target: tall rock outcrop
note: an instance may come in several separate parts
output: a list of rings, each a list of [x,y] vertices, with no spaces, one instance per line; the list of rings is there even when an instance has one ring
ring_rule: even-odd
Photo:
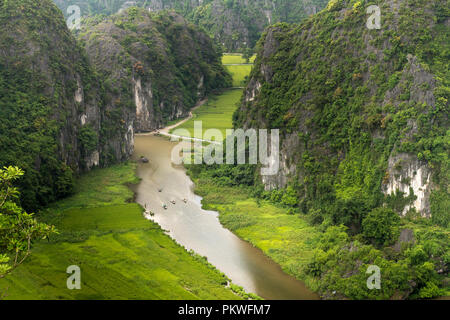
[[[172,14],[153,17],[144,9],[127,11],[104,22],[99,22],[97,17],[89,24],[92,28],[86,31],[83,40],[90,57],[68,29],[62,13],[51,0],[36,1],[32,0],[12,1],[1,0],[0,5],[0,22],[2,26],[0,37],[0,149],[0,166],[15,165],[25,170],[25,177],[20,181],[21,201],[26,209],[36,209],[71,193],[74,174],[100,166],[105,166],[128,159],[134,148],[134,132],[139,131],[149,131],[164,125],[167,121],[185,115],[195,102],[213,89],[229,85],[231,80],[220,64],[220,56],[215,50],[208,36],[189,25],[180,16]]]
[[[298,22],[319,11],[325,7],[328,1],[324,0],[239,0],[232,1],[224,0],[136,0],[132,1],[124,0],[112,0],[108,1],[96,0],[77,0],[69,2],[62,0],[53,0],[65,12],[70,5],[78,5],[83,16],[95,14],[112,14],[122,11],[131,6],[139,6],[153,12],[158,12],[164,10],[174,10],[190,21],[201,27],[228,51],[241,51],[247,48],[253,48],[265,28],[269,25],[278,22]]]
[[[341,221],[335,203],[365,203],[370,207],[388,205],[404,215],[418,213],[423,216],[433,216],[436,221],[449,221],[449,146],[448,142],[450,85],[448,52],[449,10],[447,1],[405,1],[385,0],[378,4],[381,11],[381,29],[368,29],[366,9],[371,3],[367,1],[332,0],[326,9],[299,25],[277,24],[266,31],[258,46],[258,56],[246,90],[244,100],[236,115],[236,126],[280,128],[283,136],[279,175],[260,177],[266,189],[283,188],[292,183],[298,192],[299,206],[305,213],[311,211],[323,216],[330,214],[336,222]]]
[[[151,131],[163,127],[167,122],[187,115],[196,102],[214,89],[229,87],[231,79],[221,65],[220,58],[210,38],[204,33],[199,31],[181,16],[175,13],[152,14],[143,9],[131,8],[98,23],[94,21],[86,25],[79,36],[96,71],[100,74],[107,91],[108,109],[121,111],[126,123],[137,132]]]
[[[84,53],[66,26],[65,20],[60,10],[49,0],[37,1],[25,0],[20,2],[12,1],[0,1],[0,21],[2,28],[0,39],[0,110],[1,114],[0,137],[1,141],[0,161],[1,165],[17,165],[25,170],[26,175],[21,181],[22,202],[25,207],[31,208],[48,203],[71,192],[72,173],[107,163],[106,159],[102,158],[103,151],[107,144],[102,144],[99,138],[102,130],[102,120],[105,116],[102,109],[101,92]],[[123,139],[118,138],[117,145],[121,145]]]

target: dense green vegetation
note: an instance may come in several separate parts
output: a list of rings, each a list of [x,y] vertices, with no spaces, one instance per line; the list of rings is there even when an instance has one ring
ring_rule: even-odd
[[[53,204],[41,215],[40,219],[56,226],[60,234],[51,236],[49,241],[41,241],[34,246],[31,257],[10,275],[0,281],[0,296],[6,295],[6,299],[209,299],[234,299],[239,298],[229,289],[225,288],[228,279],[202,258],[178,245],[154,223],[143,218],[142,208],[134,203],[126,203],[133,198],[133,193],[125,184],[136,183],[135,166],[131,162],[105,169],[97,169],[81,177],[77,182],[74,196]],[[66,286],[67,275],[66,270],[69,265],[78,265],[81,269],[81,290],[68,290]]]
[[[206,0],[202,1],[164,0],[160,1],[136,0],[132,5],[147,8],[153,11],[160,11],[166,9],[174,10],[209,33],[214,39],[228,51],[243,51],[253,48],[265,28],[271,23],[280,22],[298,22],[319,11],[326,6],[328,0],[310,0],[306,1],[290,0],[254,0],[250,1],[238,0]],[[64,13],[70,15],[66,11],[70,5],[78,5],[83,16],[91,15],[109,15],[117,13],[121,9],[126,8],[130,5],[127,0],[74,0],[69,3],[63,0],[54,0]]]
[[[364,28],[366,20],[365,8],[375,1],[331,1],[327,9],[299,25],[277,24],[265,33],[258,46],[258,55],[246,90],[250,91],[262,84],[254,101],[243,101],[234,118],[234,127],[281,128],[282,141],[295,140],[294,148],[284,152],[290,154],[287,165],[296,164],[296,173],[285,188],[267,191],[262,184],[256,166],[190,166],[189,170],[206,205],[221,212],[221,221],[239,235],[261,248],[288,271],[306,282],[326,298],[378,299],[399,298],[431,298],[448,293],[449,233],[450,212],[449,201],[449,73],[449,28],[444,25],[449,13],[447,1],[406,1],[399,4],[398,13],[392,12],[388,2],[379,4],[384,13],[382,30],[369,30]],[[389,196],[383,194],[383,186],[389,178],[389,170],[400,171],[407,163],[398,162],[393,168],[388,168],[388,159],[399,154],[414,155],[422,165],[431,169],[434,186],[431,197],[431,219],[424,218],[412,207],[402,219],[398,217],[418,196],[399,193]],[[380,266],[383,280],[382,290],[368,290],[366,270],[369,265]],[[287,236],[283,232],[292,228],[293,240],[287,244],[280,240]]]
[[[291,179],[291,186],[297,194],[298,200],[295,206],[301,211],[316,216],[319,223],[345,224],[359,233],[362,219],[369,211],[386,203],[399,213],[416,198],[407,194],[385,199],[382,190],[390,177],[388,161],[393,156],[406,153],[414,156],[433,171],[433,181],[437,186],[431,198],[432,220],[446,227],[450,221],[450,210],[448,199],[449,177],[449,80],[449,28],[443,25],[448,12],[448,1],[406,1],[399,4],[398,14],[394,14],[386,1],[380,5],[384,13],[382,30],[369,30],[364,28],[366,20],[365,8],[374,1],[332,1],[327,9],[300,25],[279,24],[268,31],[259,44],[259,54],[252,72],[252,85],[258,81],[262,87],[255,102],[244,102],[234,118],[236,126],[281,128],[283,139],[296,139],[296,149],[288,165],[295,162],[297,179]],[[275,53],[268,56],[265,49]],[[265,77],[261,72],[264,67],[266,71]],[[395,170],[401,170],[401,162]],[[412,209],[410,215],[416,214]]]
[[[75,108],[73,96],[77,86],[74,73],[78,75],[86,86],[85,96],[89,104],[96,105],[96,94],[94,81],[87,62],[65,25],[62,14],[51,1],[43,1],[39,5],[34,1],[0,1],[0,22],[4,28],[0,38],[0,47],[3,53],[0,58],[0,134],[0,166],[16,165],[25,171],[25,175],[19,182],[22,204],[27,210],[39,207],[71,193],[73,181],[73,172],[80,164],[78,160],[81,156],[76,147],[77,140],[69,137],[75,134],[78,128],[77,124],[67,128],[64,135],[61,132],[68,121],[72,121],[70,108]],[[62,146],[58,144],[58,139],[67,139],[67,150],[62,151]],[[82,111],[86,105],[80,104],[76,107]],[[41,23],[44,18],[47,23]]]
[[[196,104],[198,99],[208,94],[213,90],[230,86],[231,79],[220,63],[220,53],[206,34],[200,31],[177,14],[164,12],[158,13],[150,13],[146,10],[133,7],[121,13],[103,19],[91,18],[86,20],[78,36],[108,89],[108,93],[105,99],[112,107],[112,112],[138,106],[137,96],[140,100],[140,109],[146,109],[149,114],[148,118],[137,118],[135,125],[136,131],[150,131],[163,126],[169,121],[186,114]],[[138,108],[140,114],[145,113]]]
[[[38,223],[33,214],[29,214],[22,209],[17,203],[20,194],[14,184],[25,173],[17,167],[6,167],[0,170],[0,280],[19,266],[27,259],[31,252],[31,246],[34,241],[40,239],[46,239],[52,234],[56,232],[54,228],[43,223]]]
[[[285,166],[295,168],[278,190],[262,185],[257,165],[188,166],[206,208],[220,211],[223,225],[260,248],[288,272],[328,299],[427,299],[450,294],[448,272],[450,260],[450,148],[450,67],[450,10],[448,0],[402,0],[332,0],[322,12],[298,25],[278,23],[266,31],[257,46],[257,58],[250,58],[253,46],[266,24],[265,10],[269,10],[273,21],[295,22],[306,17],[304,3],[287,0],[253,2],[209,0],[198,6],[186,1],[169,0],[165,3],[205,30],[227,50],[246,52],[243,56],[225,54],[220,65],[220,52],[209,37],[174,12],[153,13],[134,7],[113,16],[125,1],[81,0],[77,3],[92,16],[86,19],[78,35],[81,47],[64,25],[63,16],[50,1],[0,0],[0,21],[5,30],[0,36],[0,149],[0,166],[17,165],[26,171],[15,190],[10,183],[23,172],[12,167],[0,170],[0,277],[11,270],[15,272],[0,281],[0,299],[5,292],[10,299],[229,299],[250,297],[233,285],[226,289],[227,278],[199,256],[175,244],[157,225],[144,219],[139,205],[131,203],[133,194],[124,184],[135,183],[134,164],[127,163],[102,170],[95,170],[74,182],[74,173],[126,159],[130,152],[132,130],[149,131],[186,114],[199,98],[209,95],[209,103],[195,111],[194,118],[179,127],[193,132],[193,122],[203,120],[203,130],[242,127],[281,129]],[[415,194],[411,180],[418,172],[430,172],[430,191],[422,213],[412,206],[423,195]],[[367,30],[365,8],[374,3],[382,9],[382,30]],[[66,268],[74,263],[82,267],[82,291],[68,291]],[[368,290],[366,271],[371,264],[381,268],[381,290]],[[410,191],[386,195],[388,183],[402,179],[399,184],[409,186]],[[60,233],[33,245],[33,255],[21,265],[36,237],[47,237],[55,230],[47,225],[55,225]],[[41,208],[51,203],[37,221],[21,208]],[[239,90],[228,90],[215,97],[212,92],[232,85],[237,88],[247,84],[245,95]],[[147,107],[148,116],[136,119],[136,105],[142,115]],[[147,1],[137,1],[138,6],[154,5]],[[414,166],[414,173],[401,174]]]
[[[450,295],[449,278],[442,272],[449,263],[450,244],[448,240],[450,236],[450,229],[434,226],[428,219],[414,220],[403,219],[391,225],[380,219],[379,215],[386,215],[388,220],[400,220],[397,215],[391,215],[391,211],[382,212],[378,209],[365,220],[362,226],[380,227],[387,231],[387,237],[375,242],[384,233],[377,230],[373,240],[371,229],[364,233],[355,237],[351,236],[347,227],[343,225],[329,227],[312,225],[308,216],[293,214],[283,202],[288,202],[289,196],[283,195],[282,201],[274,201],[273,197],[261,198],[255,195],[254,187],[246,186],[247,181],[241,177],[251,174],[251,170],[246,172],[244,166],[230,167],[228,171],[222,166],[214,169],[192,165],[188,170],[196,185],[195,191],[203,197],[204,209],[220,211],[220,222],[243,239],[250,242],[282,266],[283,270],[303,281],[312,289],[320,293],[324,299],[404,299],[431,298],[444,295]],[[365,273],[370,265],[378,265],[381,269],[381,290],[368,290],[366,283],[369,276]],[[412,230],[413,239],[401,242],[397,241],[400,230]],[[237,181],[241,181],[241,186],[236,186]],[[376,217],[372,224],[372,216]]]
[[[21,194],[21,205],[27,210],[36,211],[57,200],[72,195],[74,179],[78,174],[97,166],[102,167],[125,160],[132,154],[132,133],[141,130],[153,130],[163,125],[169,120],[185,115],[200,97],[216,89],[231,86],[231,78],[220,63],[220,54],[209,37],[174,13],[151,14],[144,10],[135,8],[104,20],[98,17],[85,20],[78,42],[67,28],[63,15],[51,0],[36,1],[21,0],[17,1],[0,1],[0,21],[5,28],[0,37],[0,51],[4,53],[0,57],[0,146],[0,166],[17,166],[24,170],[25,174],[18,184]],[[139,80],[142,87],[140,94],[143,102],[148,109],[148,115],[137,120],[135,98]],[[110,34],[103,28],[110,28]]]

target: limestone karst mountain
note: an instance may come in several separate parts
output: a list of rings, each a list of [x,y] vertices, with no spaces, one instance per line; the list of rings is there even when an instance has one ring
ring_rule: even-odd
[[[326,9],[300,25],[279,24],[268,29],[260,42],[255,66],[245,92],[245,100],[235,115],[235,124],[239,126],[280,128],[282,132],[281,172],[277,175],[261,177],[267,190],[294,185],[298,194],[300,206],[304,212],[314,211],[321,220],[330,214],[334,222],[359,225],[359,217],[348,218],[351,204],[366,203],[370,206],[389,205],[402,215],[419,214],[437,221],[446,221],[450,210],[448,198],[449,178],[448,156],[449,130],[449,12],[447,1],[404,1],[386,0],[378,3],[381,11],[381,29],[368,29],[366,9],[372,2],[335,0],[329,3]]]
[[[67,27],[63,14],[51,0],[1,1],[0,21],[3,27],[0,37],[0,138],[1,145],[0,166],[15,164],[24,169],[26,173],[20,184],[23,204],[26,208],[35,208],[70,194],[72,190],[73,173],[126,160],[133,152],[134,132],[153,130],[178,117],[184,116],[197,101],[211,90],[228,85],[230,80],[220,63],[220,55],[215,49],[210,38],[176,14],[154,15],[144,10],[124,12],[102,23],[87,25],[81,41],[87,49],[87,53]],[[141,33],[149,30],[153,32],[147,37],[141,37]]]
[[[57,5],[68,15],[67,9],[71,6],[79,6],[82,16],[98,14],[113,14],[132,6],[142,7],[153,12],[165,10],[174,10],[209,33],[226,51],[243,51],[248,48],[253,48],[265,28],[269,25],[278,22],[299,22],[311,15],[317,13],[326,6],[328,0],[206,0],[136,0],[132,1],[126,0],[76,0],[69,2],[62,0],[54,0]]]

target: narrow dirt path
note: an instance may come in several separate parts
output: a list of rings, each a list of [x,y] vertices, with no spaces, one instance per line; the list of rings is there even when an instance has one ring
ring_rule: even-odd
[[[205,104],[208,100],[206,97],[204,100],[198,102],[196,106],[192,109],[191,110],[188,117],[175,124],[171,126],[166,127],[160,130],[155,131],[154,133],[157,133],[165,135],[169,135],[170,131],[192,119],[193,117],[193,112]]]
[[[193,112],[197,109],[204,105],[208,100],[206,97],[205,99],[197,103],[197,104],[190,112],[188,117],[175,124],[153,132],[150,134],[156,135],[160,135],[181,140],[188,140],[193,141],[206,142],[212,144],[220,145],[223,144],[215,141],[206,140],[197,138],[187,137],[171,134],[170,131],[180,126],[190,120],[194,117]]]

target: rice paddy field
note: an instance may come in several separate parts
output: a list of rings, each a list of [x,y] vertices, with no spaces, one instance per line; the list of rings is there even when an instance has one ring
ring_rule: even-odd
[[[175,134],[177,129],[187,129],[192,137],[194,137],[194,121],[202,121],[202,131],[204,134],[207,129],[219,129],[225,139],[226,129],[233,129],[232,120],[233,114],[237,108],[242,95],[242,89],[230,89],[225,91],[219,96],[214,95],[210,96],[206,104],[194,111],[193,118],[170,132]],[[218,139],[206,139],[209,140],[220,140]],[[203,137],[195,137],[199,139]]]
[[[233,87],[240,88],[245,86],[247,79],[250,74],[256,56],[251,57],[248,62],[243,58],[241,54],[224,54],[222,58],[222,62],[228,71],[232,75],[233,81]]]
[[[227,278],[203,258],[187,251],[172,240],[158,225],[145,219],[141,208],[138,204],[129,202],[134,193],[124,184],[136,183],[135,168],[133,162],[91,172],[82,177],[78,182],[77,192],[73,197],[55,204],[43,213],[40,219],[53,224],[58,228],[59,234],[51,237],[50,241],[41,242],[34,245],[32,254],[26,262],[5,278],[0,280],[0,295],[7,299],[67,299],[185,299],[189,300],[204,299],[235,299],[240,298],[226,287]],[[68,276],[66,268],[74,264],[81,268],[81,290],[69,290],[66,283]]]
[[[246,84],[249,75],[252,69],[253,65],[226,65],[225,67],[232,76],[233,80],[233,87],[240,88],[244,87]]]
[[[176,129],[188,130],[191,137],[194,137],[194,121],[202,121],[202,135],[195,138],[202,138],[204,133],[209,129],[219,129],[224,139],[226,136],[226,129],[233,129],[232,120],[233,114],[238,107],[242,94],[242,88],[231,88],[218,95],[212,95],[208,98],[208,102],[193,112],[193,118],[185,123],[174,129],[169,133],[176,133]],[[252,64],[245,64],[245,60],[241,54],[225,54],[222,61],[233,77],[233,87],[242,87],[251,71]],[[206,140],[221,140],[214,137]],[[241,64],[239,65],[229,65],[231,64]],[[182,133],[178,135],[184,136]],[[254,56],[251,60],[254,61]]]
[[[231,64],[244,64],[248,63],[253,64],[256,58],[256,55],[252,56],[247,63],[247,60],[243,58],[242,54],[229,53],[225,53],[222,58],[222,62],[224,65]]]

